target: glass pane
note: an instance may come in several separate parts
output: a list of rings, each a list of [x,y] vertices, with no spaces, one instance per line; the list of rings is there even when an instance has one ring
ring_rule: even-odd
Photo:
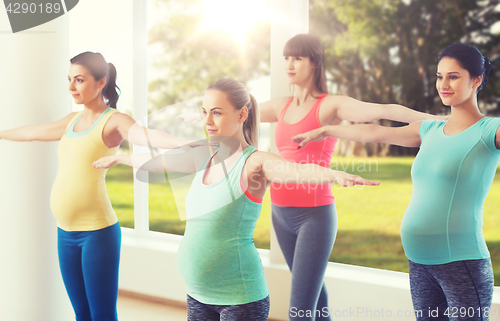
[[[310,31],[320,36],[323,43],[325,57],[324,61],[330,94],[344,95],[365,101],[388,104],[397,103],[422,112],[449,113],[449,108],[443,106],[436,89],[436,64],[439,53],[448,45],[461,42],[473,45],[494,60],[498,41],[498,4],[494,2],[469,1],[455,16],[438,19],[439,12],[454,11],[453,3],[410,0],[379,3],[371,1],[360,7],[355,1],[309,0]],[[332,164],[333,169],[345,170],[381,182],[380,188],[334,189],[338,214],[339,226],[337,237],[331,257],[331,261],[408,272],[408,264],[400,241],[400,223],[412,194],[410,168],[417,150],[380,144],[365,144],[339,140]],[[498,212],[498,185],[499,179],[497,174],[484,209],[484,235],[490,249],[493,263],[500,260],[495,208]],[[496,82],[490,88],[491,82],[478,96],[479,106],[486,115],[497,115],[500,105],[497,93],[500,83]],[[385,126],[398,126],[402,123],[383,122]],[[493,264],[496,275],[500,273],[500,264]],[[456,25],[468,26],[462,29]],[[426,17],[419,20],[413,17]],[[373,162],[370,170],[369,162]]]
[[[192,100],[199,101],[208,85],[222,78],[231,77],[243,82],[259,102],[269,100],[270,85],[269,70],[270,22],[264,13],[268,10],[271,1],[201,1],[161,0],[148,2],[148,25],[149,31],[148,60],[149,103],[150,121],[155,112],[184,101]],[[150,230],[183,235],[185,224],[179,217],[182,205],[174,196],[178,188],[172,181],[162,184],[150,184],[149,206],[150,210]],[[270,221],[268,204],[264,204],[264,208],[255,233],[255,242],[260,247],[269,248],[269,229]],[[269,126],[263,126],[260,135],[260,150],[269,150]],[[258,9],[261,14],[244,14],[252,18],[243,19],[241,14],[235,15],[233,10],[241,11],[246,8],[253,12]],[[172,135],[175,125],[165,129]],[[199,127],[199,132],[203,133],[203,128]]]

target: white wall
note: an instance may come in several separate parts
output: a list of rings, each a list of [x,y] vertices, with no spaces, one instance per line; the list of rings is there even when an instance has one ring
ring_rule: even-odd
[[[1,255],[0,274],[0,320],[17,321],[49,320],[54,321],[71,320],[73,313],[63,285],[59,270],[56,252],[56,224],[49,209],[49,197],[52,184],[57,170],[56,143],[45,143],[41,142],[19,143],[0,140],[0,251]],[[15,34],[11,33],[6,12],[0,8],[0,130],[32,124],[39,124],[56,120],[70,112],[70,101],[67,92],[68,45],[67,18],[64,16],[38,27]]]
[[[325,280],[329,294],[330,313],[334,320],[357,321],[397,320],[401,321],[414,320],[407,273],[389,271],[335,263],[329,263],[326,273]],[[145,238],[134,237],[129,229],[124,229],[120,275],[120,289],[142,294],[185,303],[186,299],[186,287],[178,272],[176,264],[176,253],[181,237],[173,235],[160,235],[156,232],[153,237]],[[271,302],[270,318],[278,320],[287,320],[290,289],[290,273],[286,264],[274,264],[270,262],[268,250],[259,250],[261,255],[270,292]],[[495,321],[500,320],[498,313],[500,309],[500,289],[496,288],[493,307],[498,312],[489,319]]]

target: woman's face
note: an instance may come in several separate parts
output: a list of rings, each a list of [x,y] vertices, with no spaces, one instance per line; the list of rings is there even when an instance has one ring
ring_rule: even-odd
[[[238,137],[238,135],[242,134],[243,122],[247,119],[248,111],[246,107],[244,107],[239,110],[234,107],[228,100],[226,93],[216,90],[211,89],[206,91],[203,100],[203,105],[202,109],[204,125],[210,137]]]
[[[71,64],[69,70],[68,78],[69,84],[69,90],[76,104],[87,104],[97,99],[101,99],[101,92],[104,87],[106,83],[106,78],[104,77],[100,80],[96,80],[87,68],[81,65],[75,64]]]
[[[469,73],[466,69],[462,68],[456,59],[448,57],[444,57],[439,62],[437,70],[437,74],[436,87],[444,105],[449,106],[457,106],[471,99],[473,99],[476,94],[478,86],[481,84],[482,77],[478,77],[472,80]]]
[[[308,57],[299,57],[285,56],[285,70],[287,74],[288,78],[289,84],[301,84],[309,82],[313,79],[314,75],[314,70],[315,68],[311,61]]]

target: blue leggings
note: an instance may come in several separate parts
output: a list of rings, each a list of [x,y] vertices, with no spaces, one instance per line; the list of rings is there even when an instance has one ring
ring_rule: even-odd
[[[279,244],[288,265],[292,273],[291,296],[290,301],[289,320],[331,320],[329,313],[325,314],[317,312],[328,308],[328,299],[326,287],[323,280],[329,257],[331,253],[337,232],[337,218],[335,204],[316,207],[284,207],[272,205],[272,220]],[[317,317],[307,317],[303,315],[317,315]],[[305,313],[294,313],[301,310]]]
[[[211,305],[202,303],[188,295],[187,300],[188,321],[267,321],[270,307],[270,300],[268,296],[261,300],[245,304],[237,305]]]
[[[426,320],[439,321],[452,320],[485,321],[489,320],[494,285],[492,268],[490,259],[480,259],[478,260],[471,260],[457,261],[445,264],[433,265],[427,265],[419,264],[409,261],[411,295],[417,320],[422,321]]]
[[[58,228],[58,246],[59,260],[61,272],[66,289],[75,312],[77,321],[117,321],[117,314],[116,307],[118,292],[118,271],[120,254],[121,234],[119,223],[99,230],[68,232]]]

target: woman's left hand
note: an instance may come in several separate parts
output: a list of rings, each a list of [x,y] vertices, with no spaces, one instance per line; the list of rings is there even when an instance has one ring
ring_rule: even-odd
[[[336,182],[340,184],[341,186],[346,187],[357,185],[379,186],[381,182],[374,182],[370,180],[361,177],[357,175],[355,175],[340,171],[337,171],[337,177]]]
[[[296,143],[300,143],[298,147],[298,149],[304,147],[307,143],[312,142],[316,142],[321,141],[328,137],[324,128],[322,127],[301,134],[295,135],[297,136],[292,137],[292,141]]]
[[[117,164],[119,164],[119,155],[115,155],[113,156],[109,156],[101,158],[92,164],[95,169],[105,168],[106,169],[111,167]]]

